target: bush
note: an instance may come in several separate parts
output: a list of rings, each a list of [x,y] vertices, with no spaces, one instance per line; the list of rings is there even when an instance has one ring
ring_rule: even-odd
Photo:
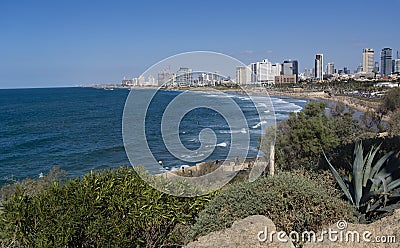
[[[81,178],[70,179],[62,186],[56,182],[44,191],[35,195],[27,195],[23,187],[18,186],[10,199],[4,203],[4,211],[1,215],[0,222],[0,230],[3,230],[3,242],[11,243],[14,237],[19,246],[49,247],[107,247],[111,246],[132,247],[155,247],[166,246],[178,242],[179,238],[174,231],[177,225],[189,225],[194,222],[195,217],[210,199],[211,195],[193,198],[174,197],[153,189],[134,172],[133,168],[122,167],[116,170],[107,170],[88,174]]]
[[[259,179],[252,183],[247,183],[236,184],[235,187],[230,187],[220,192],[219,196],[212,200],[200,214],[196,222],[186,234],[187,242],[214,231],[221,230],[231,226],[233,222],[251,215],[264,215],[271,219],[279,229],[289,233],[293,231],[301,232],[306,231],[320,231],[322,227],[342,219],[353,221],[357,220],[353,215],[354,211],[353,207],[342,199],[333,191],[328,190],[317,181],[313,181],[310,177],[290,172],[282,172],[276,175]]]
[[[302,168],[313,170],[318,169],[321,148],[329,150],[339,145],[339,140],[335,130],[335,121],[325,113],[326,103],[322,102],[311,102],[304,109],[298,113],[290,113],[289,119],[280,123],[277,127],[276,144],[276,162],[277,168],[284,170],[292,170]]]
[[[400,88],[394,88],[390,90],[389,91],[384,98],[381,107],[382,110],[385,114],[391,111],[395,111],[396,109],[400,108]]]
[[[3,185],[0,189],[0,208],[1,206],[1,201],[6,201],[15,194],[17,188],[23,188],[26,195],[33,196],[44,191],[48,188],[54,183],[61,184],[65,182],[66,178],[66,172],[62,170],[58,167],[54,167],[50,169],[48,174],[41,177],[37,179],[26,178],[20,182],[16,182],[9,184]]]
[[[388,131],[391,136],[400,136],[400,109],[396,109],[392,114],[391,112],[390,118],[387,123],[387,127]]]

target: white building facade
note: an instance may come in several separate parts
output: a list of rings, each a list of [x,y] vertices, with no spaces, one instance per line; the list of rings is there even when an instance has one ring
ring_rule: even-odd
[[[362,69],[363,72],[373,72],[374,70],[374,49],[368,48],[364,48],[363,51]]]

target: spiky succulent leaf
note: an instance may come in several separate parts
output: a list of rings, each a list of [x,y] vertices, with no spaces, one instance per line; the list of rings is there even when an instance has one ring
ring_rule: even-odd
[[[361,199],[363,191],[363,177],[364,167],[363,150],[362,145],[360,141],[357,141],[354,153],[355,157],[353,165],[353,173],[354,179],[353,183],[354,191],[354,197],[355,203],[357,208],[359,208],[360,199]]]
[[[400,185],[400,179],[398,179],[392,182],[387,185],[388,190],[391,191],[399,187]]]
[[[384,201],[383,205],[386,206],[387,202],[388,189],[386,181],[383,177],[379,177],[379,178],[382,182],[384,194],[383,197],[384,195]]]
[[[370,175],[370,178],[374,178],[376,176],[377,172],[379,172],[382,166],[389,158],[394,152],[392,151],[386,154],[378,160],[376,164],[372,167]]]
[[[369,200],[376,196],[382,193],[381,191],[372,191],[370,192],[369,192],[363,195],[360,201],[360,205],[366,204],[367,203],[371,201]]]
[[[383,207],[376,209],[376,211],[381,212],[385,212],[393,210],[398,209],[400,208],[400,203],[396,203],[398,204],[392,204],[388,206]]]
[[[379,146],[375,148],[373,146],[370,150],[368,154],[364,160],[365,168],[364,174],[363,177],[363,186],[365,187],[369,178],[370,178],[371,169],[372,163],[376,154],[379,149],[381,145],[381,143]]]
[[[379,177],[380,176],[385,178],[388,184],[393,181],[399,178],[400,176],[400,163],[398,163],[398,160],[392,160],[392,163],[389,163],[382,168],[381,169],[376,175],[375,177]]]
[[[324,151],[322,151],[325,158],[327,162],[332,173],[340,187],[348,199],[354,204],[354,202],[349,190],[346,186],[345,182],[343,180],[340,175],[332,165],[328,159]]]

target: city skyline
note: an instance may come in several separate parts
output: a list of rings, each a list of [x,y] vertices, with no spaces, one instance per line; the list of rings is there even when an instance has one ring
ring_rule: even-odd
[[[375,52],[374,62],[380,61],[380,51],[387,46],[393,49],[393,60],[400,49],[400,34],[395,32],[396,10],[400,5],[399,0],[389,0],[385,3],[390,6],[385,13],[376,11],[367,25],[360,26],[357,21],[370,11],[371,6],[379,5],[374,1],[336,1],[333,5],[319,1],[293,2],[288,5],[284,3],[259,1],[247,6],[237,1],[213,1],[192,2],[172,1],[168,2],[146,1],[137,3],[130,1],[99,1],[95,3],[75,1],[47,1],[19,3],[5,0],[0,2],[0,31],[2,35],[0,42],[0,88],[71,86],[83,84],[104,83],[117,83],[126,75],[139,75],[152,65],[165,58],[179,53],[199,50],[220,52],[231,56],[247,64],[267,58],[272,61],[298,60],[298,71],[303,72],[305,68],[314,68],[315,54],[324,54],[324,61],[334,63],[335,68],[348,68],[353,72],[362,62],[362,48],[372,48]],[[378,35],[378,33],[388,33],[391,35]],[[324,63],[322,70],[326,70]],[[385,19],[379,17],[384,15]]]

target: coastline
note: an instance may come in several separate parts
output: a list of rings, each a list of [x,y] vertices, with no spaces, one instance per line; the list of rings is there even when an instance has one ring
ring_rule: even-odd
[[[221,87],[222,88],[206,87],[184,87],[162,88],[155,87],[149,86],[141,86],[127,87],[116,85],[98,85],[94,86],[83,86],[83,87],[103,89],[130,89],[128,90],[137,89],[158,89],[162,90],[183,91],[187,90],[194,91],[204,92],[221,91],[226,92],[245,93],[253,95],[263,95],[266,93],[270,96],[280,96],[293,98],[310,100],[317,101],[322,101],[342,103],[349,107],[361,112],[366,112],[369,110],[376,111],[379,103],[360,99],[355,97],[340,95],[330,95],[322,91],[297,91],[299,92],[285,90],[285,91],[278,90],[274,89],[265,89],[250,88],[246,89]]]
[[[285,92],[273,90],[269,92],[270,95],[283,96],[287,97],[314,100],[318,101],[318,100],[342,103],[349,107],[361,112],[366,112],[369,110],[376,111],[378,104],[377,102],[372,102],[364,100],[349,96],[336,95],[330,96],[327,93],[314,91],[315,92]]]

